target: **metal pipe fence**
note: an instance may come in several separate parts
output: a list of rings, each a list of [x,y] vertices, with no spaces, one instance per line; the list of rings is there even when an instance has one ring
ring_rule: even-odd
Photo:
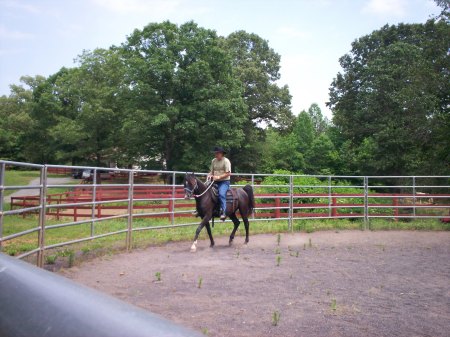
[[[35,267],[22,261],[0,254],[0,328],[0,336],[36,336],[59,337],[71,336],[88,337],[93,336],[102,337],[125,336],[142,337],[149,336],[198,337],[203,335],[183,327],[152,313],[76,283],[62,276]]]
[[[195,206],[193,201],[184,200],[182,181],[185,172],[176,171],[142,170],[56,165],[43,165],[6,161],[0,161],[0,249],[15,239],[37,235],[36,243],[17,255],[22,258],[36,253],[37,266],[43,266],[45,250],[113,235],[125,234],[125,247],[131,250],[133,243],[133,233],[142,231],[193,226],[200,222],[191,215]],[[232,177],[233,187],[249,184],[254,188],[256,205],[252,220],[258,221],[286,221],[288,230],[292,231],[296,221],[319,219],[359,219],[363,230],[369,228],[371,219],[381,218],[397,220],[402,219],[448,219],[450,215],[450,176],[337,176],[315,175],[251,174],[235,173]],[[69,227],[76,228],[89,225],[88,234],[75,239],[50,242],[46,237],[47,232]],[[21,186],[9,183],[7,171],[18,170],[34,170],[38,184]],[[89,182],[73,184],[74,180],[54,183],[54,174],[68,175],[76,170],[82,170],[89,174]],[[123,226],[119,228],[110,225],[112,221],[124,221]],[[9,193],[19,191],[19,196]],[[145,223],[136,219],[147,219]],[[197,174],[202,178],[207,174]]]

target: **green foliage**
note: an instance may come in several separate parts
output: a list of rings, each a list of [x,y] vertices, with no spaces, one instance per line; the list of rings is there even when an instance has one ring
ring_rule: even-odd
[[[231,150],[231,158],[236,164],[237,170],[243,172],[256,171],[260,170],[261,159],[265,152],[260,143],[264,141],[265,132],[261,125],[270,125],[283,130],[290,127],[292,119],[292,115],[290,107],[291,97],[287,86],[279,87],[277,82],[280,78],[280,56],[269,46],[268,42],[257,35],[242,31],[238,31],[231,34],[223,40],[224,47],[229,53],[232,61],[234,74],[239,80],[243,89],[242,96],[246,104],[247,120],[244,125],[245,131],[245,141],[238,147],[234,146]]]
[[[369,35],[360,38],[353,43],[351,52],[339,59],[344,73],[339,73],[333,82],[330,91],[330,106],[333,111],[333,121],[346,140],[345,147],[341,153],[342,157],[348,158],[347,172],[366,174],[413,174],[446,173],[450,158],[447,150],[450,145],[450,115],[448,109],[448,92],[450,92],[448,46],[450,42],[450,25],[443,21],[430,20],[424,24],[400,24],[396,26],[385,26]]]
[[[246,107],[242,95],[242,88],[240,82],[233,74],[233,69],[230,57],[221,45],[220,39],[214,31],[198,27],[195,23],[191,22],[178,26],[169,22],[150,24],[140,30],[135,30],[121,47],[124,61],[127,69],[125,86],[129,88],[128,96],[129,102],[122,130],[122,137],[135,158],[144,157],[159,161],[159,167],[182,170],[204,170],[210,160],[210,150],[214,144],[220,144],[226,148],[239,147],[244,139],[243,126],[247,119]]]
[[[113,163],[125,168],[137,164],[144,168],[204,171],[209,167],[211,146],[220,145],[228,149],[234,172],[272,172],[278,170],[328,175],[340,174],[395,175],[446,174],[450,160],[449,65],[448,48],[450,42],[449,6],[448,1],[435,0],[442,9],[441,15],[422,24],[402,24],[384,27],[353,42],[351,51],[339,59],[343,70],[331,84],[329,106],[334,114],[332,124],[315,103],[295,117],[291,111],[291,97],[288,87],[279,85],[281,56],[262,37],[243,31],[238,31],[224,37],[193,22],[177,25],[170,22],[154,23],[133,31],[121,45],[81,52],[74,69],[63,68],[47,78],[26,76],[21,78],[21,85],[12,85],[9,96],[0,96],[0,158],[41,163],[105,165]]]
[[[57,257],[57,255],[49,255],[47,256],[46,256],[45,260],[46,264],[51,264],[51,265],[55,264]]]

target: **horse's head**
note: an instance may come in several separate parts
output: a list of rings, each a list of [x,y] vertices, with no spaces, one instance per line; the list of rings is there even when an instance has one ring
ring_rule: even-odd
[[[185,195],[185,199],[190,199],[197,189],[198,187],[198,183],[197,178],[196,178],[194,173],[186,173],[183,184],[184,186]]]

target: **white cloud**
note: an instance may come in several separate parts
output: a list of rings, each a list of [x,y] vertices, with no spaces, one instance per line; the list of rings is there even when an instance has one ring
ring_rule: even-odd
[[[296,39],[307,39],[311,37],[311,36],[310,32],[300,30],[294,27],[290,26],[281,26],[281,27],[277,29],[277,33],[284,36],[285,37]]]
[[[287,84],[292,96],[292,110],[294,114],[298,114],[302,110],[307,110],[312,103],[318,103],[324,114],[330,117],[331,113],[325,104],[328,100],[328,88],[331,81],[329,71],[323,67],[324,59],[311,54],[302,53],[298,54],[283,55],[281,59],[281,80],[278,82],[282,85]]]
[[[33,37],[33,35],[28,33],[12,30],[10,30],[7,28],[1,25],[0,26],[0,39],[19,40],[28,39]]]
[[[404,17],[406,14],[407,0],[369,0],[367,4],[363,7],[362,11],[363,13],[372,14],[383,16],[387,16]]]
[[[138,14],[156,12],[170,13],[176,10],[180,3],[179,1],[175,0],[151,0],[153,1],[145,0],[92,0],[94,4],[98,6],[111,11],[125,14],[128,13],[140,13]]]

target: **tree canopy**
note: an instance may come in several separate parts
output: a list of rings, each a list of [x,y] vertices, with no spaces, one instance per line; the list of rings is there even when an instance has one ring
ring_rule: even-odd
[[[154,23],[133,31],[121,45],[81,52],[74,68],[63,68],[48,78],[23,76],[21,85],[11,85],[10,95],[0,97],[0,158],[46,163],[90,164],[101,165],[115,163],[121,167],[136,165],[144,168],[195,171],[207,171],[213,146],[218,145],[228,148],[235,172],[272,172],[280,169],[311,174],[435,174],[448,173],[450,158],[450,100],[449,59],[450,33],[448,15],[448,1],[439,1],[443,10],[440,15],[422,24],[387,25],[354,41],[349,52],[340,58],[342,70],[332,82],[328,105],[333,113],[330,121],[316,103],[297,114],[292,113],[290,88],[279,85],[281,56],[271,47],[268,41],[253,33],[238,31],[226,36],[220,36],[213,30],[201,27],[192,21],[178,26],[170,22]]]

